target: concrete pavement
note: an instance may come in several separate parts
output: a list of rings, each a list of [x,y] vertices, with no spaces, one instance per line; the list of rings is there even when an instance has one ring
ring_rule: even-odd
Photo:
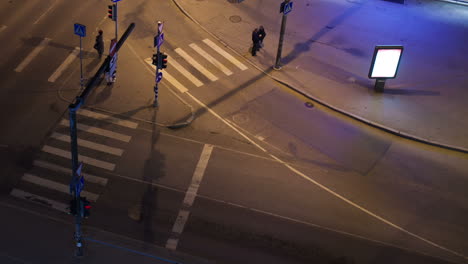
[[[280,72],[272,69],[276,58],[281,20],[279,10],[280,2],[273,4],[269,1],[258,0],[232,1],[174,0],[175,4],[185,13],[228,47],[241,54],[259,69],[315,101],[354,118],[402,136],[432,144],[468,152],[468,122],[465,104],[468,98],[468,92],[465,88],[468,84],[467,66],[462,55],[468,51],[466,30],[468,23],[468,7],[443,2],[428,0],[407,0],[404,5],[385,1],[352,0],[318,1],[294,1],[293,10],[288,16],[281,61],[283,66]],[[394,45],[403,45],[405,49],[397,78],[387,81],[384,93],[374,92],[374,81],[367,78],[373,51],[375,45]],[[262,24],[267,32],[264,48],[254,58],[249,53],[252,29]]]

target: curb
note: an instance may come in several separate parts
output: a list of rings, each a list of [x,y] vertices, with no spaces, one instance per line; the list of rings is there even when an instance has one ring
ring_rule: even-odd
[[[317,103],[326,107],[334,111],[344,115],[352,118],[360,122],[381,130],[403,138],[409,139],[414,141],[446,149],[463,153],[468,153],[468,149],[463,147],[446,144],[428,139],[420,137],[391,128],[377,122],[374,122],[366,119],[327,103],[291,85],[286,81],[280,79],[271,75],[260,68],[253,62],[247,59],[246,59],[250,64],[260,71],[274,80],[282,84]],[[230,47],[223,41],[218,37],[209,31],[204,27],[185,10],[178,2],[178,0],[172,0],[173,3],[180,9],[182,13],[199,26],[206,32],[233,52],[242,57],[243,57],[240,53]]]

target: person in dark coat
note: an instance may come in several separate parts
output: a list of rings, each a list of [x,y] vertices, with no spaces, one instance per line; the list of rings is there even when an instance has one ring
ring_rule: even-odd
[[[258,30],[259,41],[260,47],[263,47],[263,39],[265,38],[266,34],[266,33],[263,26],[260,26]]]
[[[260,39],[258,33],[258,28],[255,28],[252,33],[252,40],[253,44],[252,49],[252,56],[256,56],[256,52],[258,51],[260,43]]]
[[[98,35],[96,37],[96,41],[94,47],[97,51],[99,56],[99,58],[101,58],[104,50],[103,33],[103,31],[101,30],[99,30]]]

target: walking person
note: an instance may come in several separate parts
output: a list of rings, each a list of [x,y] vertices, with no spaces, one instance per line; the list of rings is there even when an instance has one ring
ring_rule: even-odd
[[[261,25],[258,30],[259,41],[260,47],[263,47],[263,45],[264,47],[263,42],[264,37],[265,39],[266,33],[263,26]]]
[[[258,33],[258,28],[255,28],[252,33],[252,40],[253,44],[252,49],[252,56],[256,56],[256,52],[258,51],[260,43],[260,39]]]
[[[94,47],[97,51],[99,56],[99,59],[101,59],[104,49],[103,35],[103,31],[99,29],[98,34],[96,37],[96,41]]]

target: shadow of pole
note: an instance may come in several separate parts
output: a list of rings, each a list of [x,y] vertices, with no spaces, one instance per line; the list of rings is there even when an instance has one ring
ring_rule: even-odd
[[[151,142],[150,147],[150,153],[148,158],[145,163],[143,179],[146,184],[146,189],[141,200],[140,221],[143,225],[144,232],[143,237],[144,241],[150,243],[154,243],[155,235],[153,228],[153,224],[157,213],[158,200],[158,189],[152,184],[159,178],[164,177],[165,172],[164,167],[164,156],[155,148],[160,135],[160,132],[156,124],[157,109],[153,113],[152,121],[153,121]]]
[[[281,65],[287,64],[295,59],[303,53],[309,51],[312,43],[316,42],[329,32],[333,28],[342,23],[349,17],[360,9],[362,5],[364,5],[367,1],[359,4],[356,4],[345,12],[339,16],[334,18],[328,25],[315,34],[310,38],[304,42],[296,44],[293,51],[286,56],[281,59]]]

